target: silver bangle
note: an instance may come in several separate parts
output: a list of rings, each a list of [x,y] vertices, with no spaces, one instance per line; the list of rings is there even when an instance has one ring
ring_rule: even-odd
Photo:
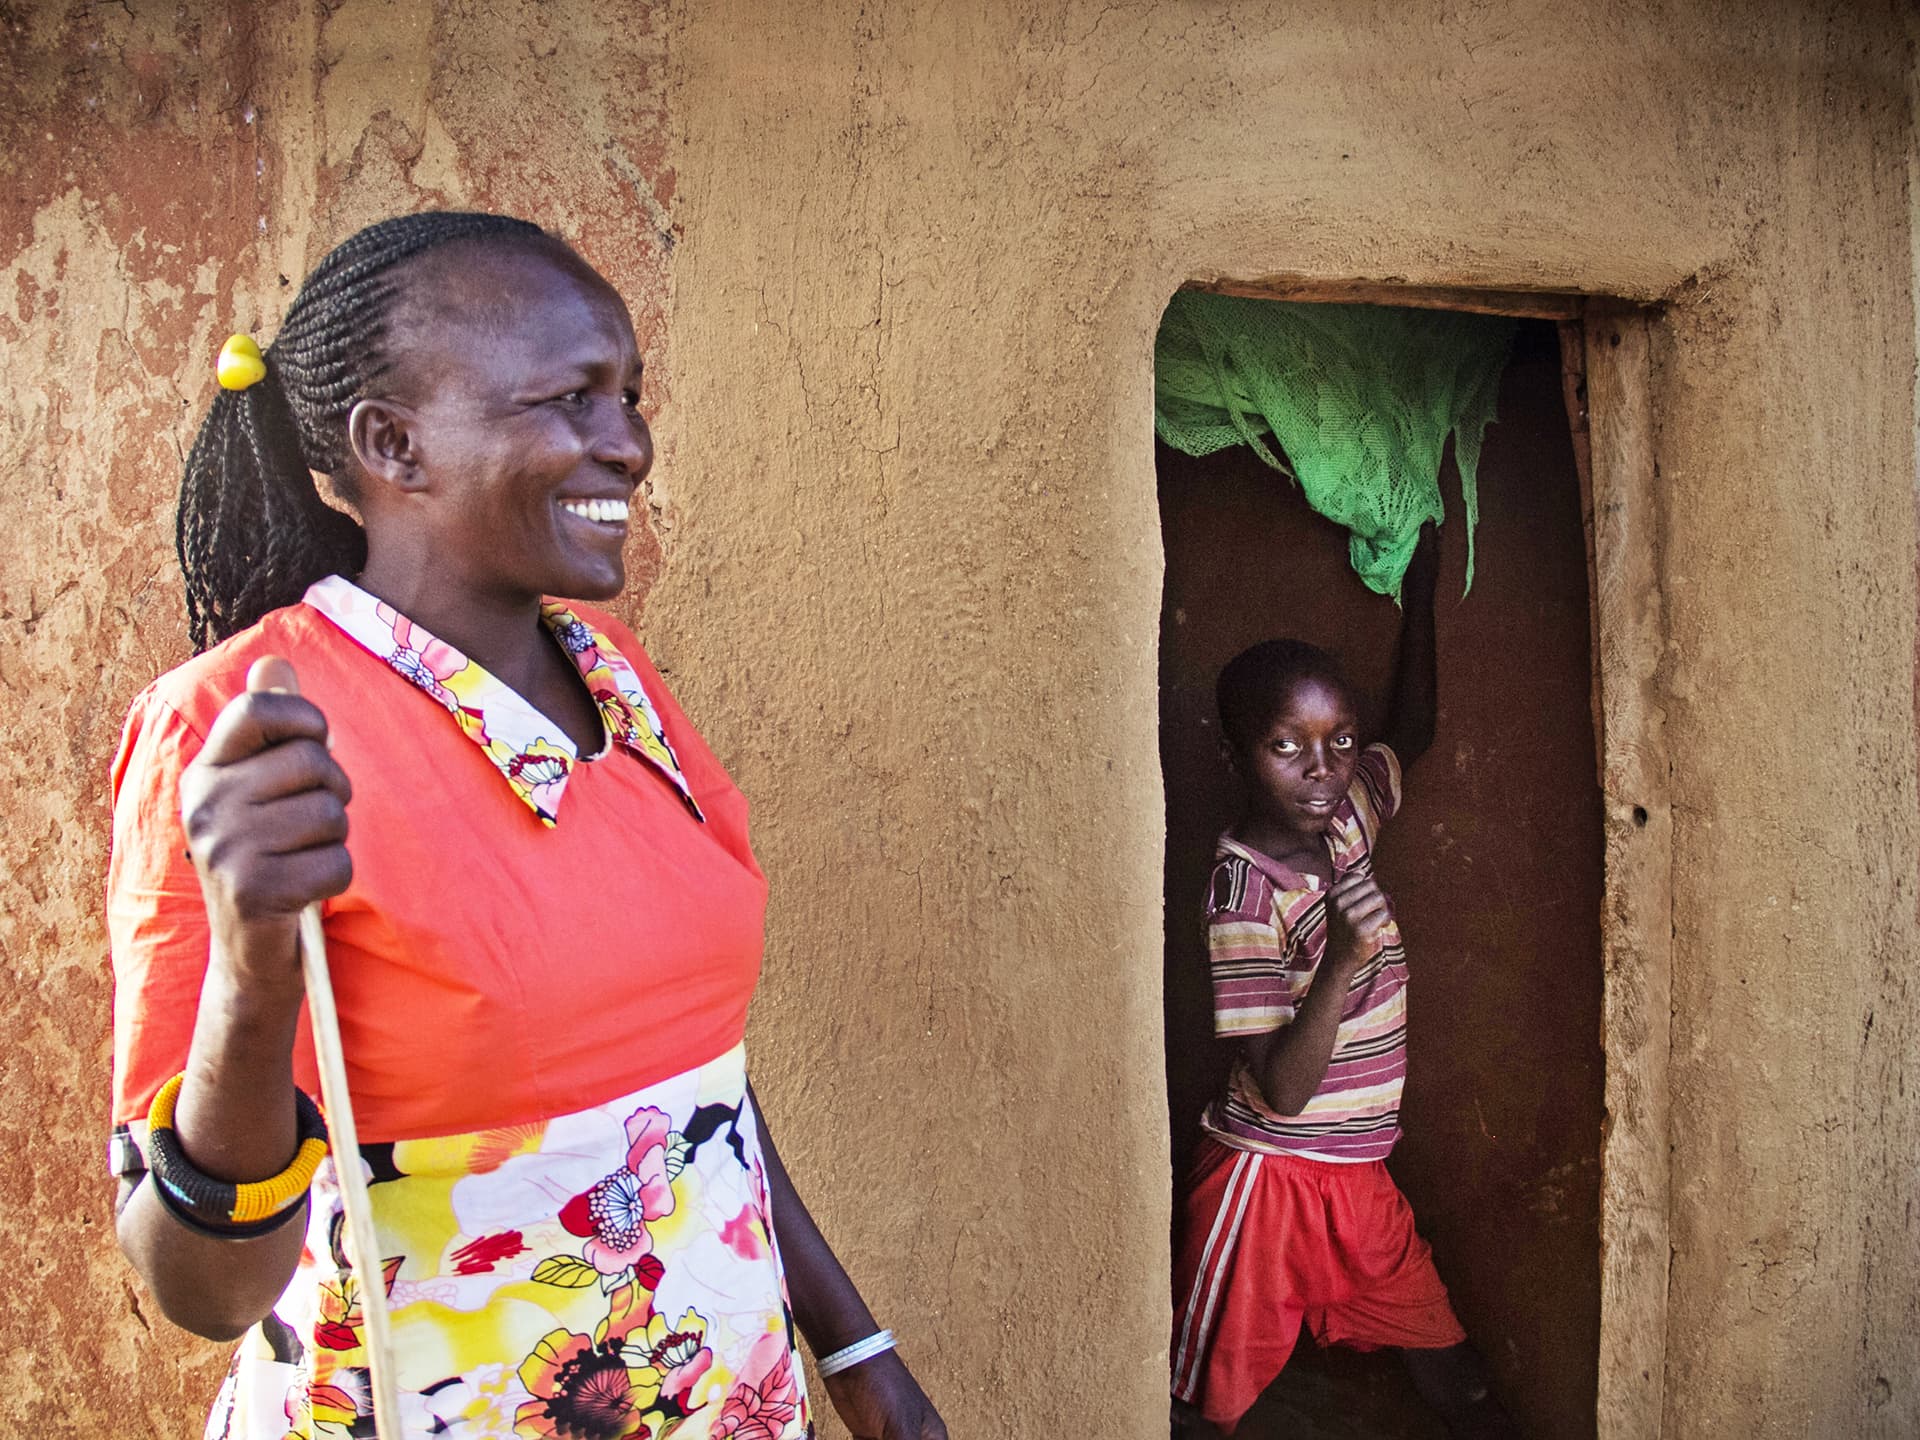
[[[896,1348],[895,1336],[890,1329],[883,1329],[815,1361],[818,1371],[823,1378],[836,1374]]]

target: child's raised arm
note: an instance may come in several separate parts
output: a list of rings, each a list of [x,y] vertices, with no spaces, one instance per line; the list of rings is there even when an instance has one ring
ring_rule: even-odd
[[[1404,769],[1430,749],[1435,734],[1437,703],[1437,669],[1434,608],[1439,560],[1437,537],[1432,523],[1422,526],[1416,549],[1405,574],[1402,591],[1403,615],[1383,739],[1394,751]]]

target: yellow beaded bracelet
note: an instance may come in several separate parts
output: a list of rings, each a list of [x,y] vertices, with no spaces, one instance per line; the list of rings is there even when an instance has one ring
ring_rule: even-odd
[[[149,1110],[147,1147],[150,1172],[167,1197],[194,1219],[217,1226],[254,1227],[278,1218],[306,1195],[319,1164],[328,1152],[326,1125],[315,1103],[303,1092],[296,1090],[299,1144],[294,1159],[281,1173],[262,1181],[233,1184],[203,1174],[186,1157],[173,1128],[174,1109],[185,1074],[181,1072],[163,1084]]]

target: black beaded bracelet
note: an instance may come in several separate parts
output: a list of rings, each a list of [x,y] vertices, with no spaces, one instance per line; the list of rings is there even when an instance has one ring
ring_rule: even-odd
[[[210,1177],[189,1162],[172,1127],[173,1109],[184,1075],[176,1075],[161,1088],[150,1108],[147,1139],[148,1167],[162,1198],[178,1218],[192,1216],[207,1233],[238,1237],[275,1228],[304,1198],[320,1162],[327,1153],[327,1128],[317,1105],[303,1091],[295,1090],[298,1146],[294,1160],[279,1174],[264,1181],[235,1184]]]
[[[225,1240],[240,1240],[256,1238],[279,1230],[301,1212],[302,1206],[296,1203],[262,1220],[242,1223],[215,1223],[192,1210],[149,1170],[148,1178],[152,1181],[157,1198],[173,1219],[186,1228],[211,1238]]]

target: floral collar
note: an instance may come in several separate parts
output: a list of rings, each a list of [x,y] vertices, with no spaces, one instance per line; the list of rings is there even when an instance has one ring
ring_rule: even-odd
[[[513,789],[545,826],[554,826],[559,803],[579,753],[565,731],[492,674],[346,578],[333,574],[311,585],[303,600],[352,639],[445,707],[463,733],[480,747]],[[558,600],[543,604],[542,621],[575,665],[597,705],[608,738],[647,759],[672,784],[697,819],[704,820],[654,708],[636,671],[607,638]]]

